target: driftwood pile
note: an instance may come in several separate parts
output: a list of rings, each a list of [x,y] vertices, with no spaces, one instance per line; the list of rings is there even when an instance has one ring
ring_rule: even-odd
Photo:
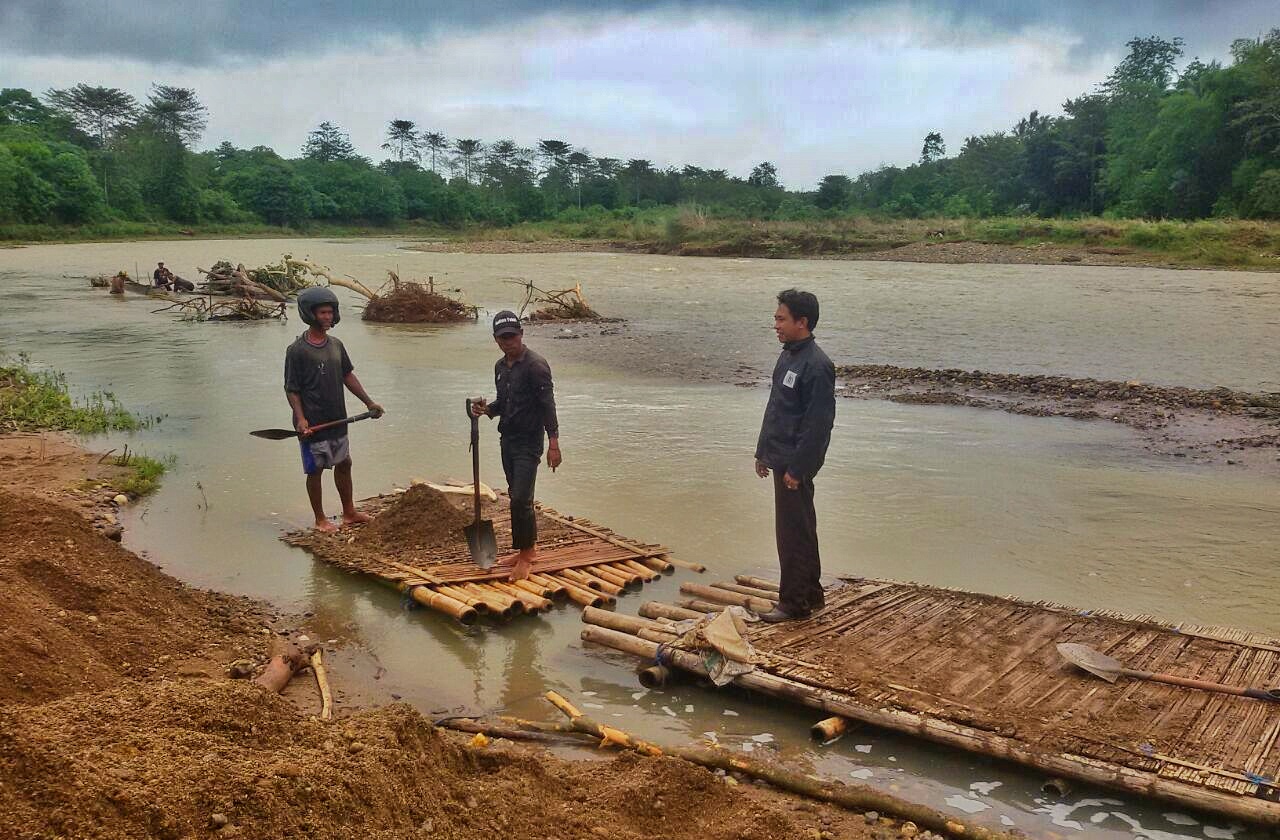
[[[606,320],[587,303],[580,284],[568,289],[548,291],[536,287],[531,281],[518,280],[510,281],[525,288],[525,297],[519,311],[522,318],[528,321],[595,321]],[[530,307],[534,307],[532,312],[526,313]]]
[[[202,292],[209,295],[231,295],[251,299],[268,299],[283,303],[288,297],[287,293],[271,285],[264,285],[253,277],[261,275],[262,270],[256,270],[252,273],[241,263],[233,267],[228,261],[219,261],[210,269],[196,268],[206,279]]]
[[[436,291],[433,278],[425,284],[418,282],[401,280],[395,272],[389,271],[389,281],[371,296],[362,314],[363,320],[381,323],[449,323],[475,319],[479,316],[477,307],[469,305]]]
[[[283,302],[262,301],[248,297],[231,300],[214,301],[211,297],[196,297],[154,310],[153,314],[168,312],[175,312],[181,315],[182,320],[195,321],[226,321],[287,320],[287,305]]]

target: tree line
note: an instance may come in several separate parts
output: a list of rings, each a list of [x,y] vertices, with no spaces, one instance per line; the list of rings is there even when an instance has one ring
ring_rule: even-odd
[[[969,137],[952,157],[938,131],[925,136],[917,163],[905,167],[887,166],[852,177],[831,173],[810,190],[785,190],[773,163],[761,162],[744,176],[689,165],[660,167],[650,160],[600,157],[563,139],[547,138],[527,147],[511,139],[452,138],[403,118],[388,122],[381,164],[358,154],[343,129],[326,121],[309,133],[298,157],[286,158],[268,147],[239,148],[225,141],[211,151],[194,151],[207,126],[207,109],[191,89],[154,84],[143,102],[116,88],[82,84],[37,95],[19,88],[0,89],[0,224],[77,224],[113,220],[267,224],[298,227],[314,222],[390,225],[407,219],[453,226],[474,223],[498,225],[591,213],[625,216],[653,206],[695,204],[708,214],[738,218],[796,220],[865,213],[899,217],[1020,215],[1179,218],[1227,217],[1280,218],[1280,33],[1280,28],[1261,38],[1234,42],[1229,63],[1191,61],[1178,69],[1184,53],[1180,39],[1134,38],[1123,61],[1095,89],[1065,103],[1057,117],[1034,111],[1007,130]]]

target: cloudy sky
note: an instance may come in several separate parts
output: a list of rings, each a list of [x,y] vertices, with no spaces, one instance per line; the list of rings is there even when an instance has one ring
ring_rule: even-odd
[[[1233,38],[1258,36],[1280,23],[1274,0],[976,0],[737,2],[730,0],[541,0],[420,2],[384,0],[0,0],[0,86],[42,91],[83,81],[124,88],[142,99],[152,81],[194,88],[211,111],[204,147],[228,140],[239,146],[268,145],[289,157],[298,153],[307,132],[324,119],[344,127],[361,152],[378,160],[386,122],[400,117],[457,138],[564,139],[598,156],[647,158],[659,165],[691,163],[745,174],[759,160],[774,160],[788,186],[810,186],[823,175],[912,162],[927,131],[940,130],[953,153],[968,135],[1006,128],[1032,109],[1058,113],[1062,102],[1091,88],[1124,55],[1124,42],[1135,35],[1182,36],[1189,57],[1225,58]]]

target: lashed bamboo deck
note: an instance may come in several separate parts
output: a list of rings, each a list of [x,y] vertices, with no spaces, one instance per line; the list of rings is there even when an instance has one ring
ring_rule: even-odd
[[[625,539],[609,529],[582,518],[565,517],[549,507],[538,505],[539,531],[537,562],[528,580],[509,581],[509,568],[482,569],[473,563],[465,544],[434,551],[392,555],[355,554],[345,551],[348,531],[329,538],[308,530],[286,534],[285,542],[304,548],[321,561],[365,575],[404,593],[423,606],[446,614],[469,626],[482,616],[506,620],[523,614],[549,611],[558,602],[595,607],[615,604],[617,597],[679,567],[702,572],[703,567],[671,558],[666,547]],[[487,505],[484,516],[491,519],[499,545],[510,545],[511,522],[508,498],[500,494],[496,503]],[[374,517],[398,498],[394,492],[363,500],[357,506]]]
[[[1280,825],[1280,704],[1125,678],[1113,685],[1065,665],[1055,649],[1059,642],[1082,642],[1122,661],[1127,667],[1231,684],[1270,688],[1280,685],[1280,640],[1224,628],[1160,623],[1150,617],[1083,611],[1048,602],[1035,603],[892,581],[850,580],[827,591],[827,606],[806,621],[752,625],[750,640],[767,662],[737,682],[744,687],[873,724],[1028,765],[1040,770],[1274,826]],[[740,575],[735,582],[703,587],[685,584],[682,606],[644,604],[635,625],[589,617],[584,637],[640,656],[653,657],[658,643],[675,638],[662,624],[688,610],[721,609],[730,602],[760,609],[776,600],[776,585]],[[697,671],[698,659],[674,651],[671,663]]]

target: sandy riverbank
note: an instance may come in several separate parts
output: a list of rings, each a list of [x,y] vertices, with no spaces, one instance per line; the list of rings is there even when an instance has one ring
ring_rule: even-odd
[[[811,838],[897,836],[900,827],[751,785],[733,786],[714,774],[679,760],[621,755],[609,761],[570,761],[500,740],[481,748],[458,734],[440,730],[404,703],[353,710],[340,683],[337,720],[322,723],[308,711],[318,707],[311,678],[297,677],[283,697],[228,676],[228,666],[239,659],[261,665],[279,637],[307,629],[261,603],[187,587],[109,539],[94,523],[108,517],[110,469],[62,437],[0,436],[0,598],[7,604],[0,623],[6,656],[0,659],[0,823],[13,837],[413,837],[458,838],[506,836],[581,838]]]

